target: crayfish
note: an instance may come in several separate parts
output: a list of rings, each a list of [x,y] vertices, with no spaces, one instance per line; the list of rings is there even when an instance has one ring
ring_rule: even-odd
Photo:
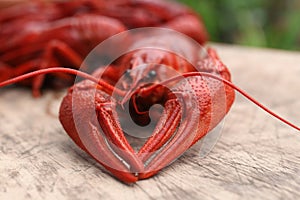
[[[201,44],[207,41],[207,34],[202,21],[195,13],[186,7],[178,3],[158,0],[118,0],[114,1],[98,0],[77,0],[73,1],[48,3],[40,1],[36,1],[22,4],[1,10],[0,17],[0,81],[6,80],[13,77],[29,72],[40,69],[46,69],[52,66],[65,66],[78,69],[82,62],[89,52],[101,42],[111,36],[124,31],[128,29],[151,26],[169,28],[183,33],[193,38]],[[46,80],[44,75],[36,77],[23,83],[32,86],[34,96],[40,96],[40,89],[45,82],[57,87],[72,84],[75,78],[60,74],[55,74],[55,76]],[[88,73],[95,69],[86,69]]]
[[[86,9],[78,9],[77,4],[72,4],[64,12],[57,10],[56,5],[48,13],[56,12],[64,19],[58,19],[60,25],[73,20],[80,24],[81,20],[88,19],[90,27],[98,26],[99,30],[102,34],[99,23],[104,27],[109,26],[109,34],[98,36],[84,25],[88,30],[80,29],[80,42],[68,41],[64,48],[59,45],[54,48],[52,43],[48,45],[49,37],[54,29],[48,33],[43,25],[41,30],[46,36],[38,34],[38,42],[34,43],[32,33],[17,37],[15,41],[27,39],[28,44],[34,44],[29,48],[14,42],[12,46],[0,48],[1,52],[8,51],[0,56],[4,63],[1,68],[2,79],[10,79],[0,82],[0,87],[26,80],[32,85],[35,95],[39,90],[46,74],[53,74],[62,79],[71,78],[65,74],[80,76],[87,79],[79,82],[72,86],[62,101],[59,113],[60,122],[67,133],[80,148],[89,154],[118,179],[126,183],[131,183],[153,176],[176,159],[218,125],[231,108],[235,98],[235,89],[241,93],[253,102],[277,118],[298,130],[299,128],[270,111],[232,83],[229,70],[222,62],[214,49],[209,48],[205,50],[198,44],[204,42],[192,36],[193,31],[186,28],[183,32],[195,40],[190,39],[185,35],[169,29],[159,28],[149,32],[148,30],[120,32],[134,24],[140,24],[145,25],[145,19],[138,15],[130,20],[125,17],[126,12],[115,13],[105,17],[86,15]],[[163,17],[175,19],[175,13],[163,12],[156,7],[162,4],[157,1],[138,0],[132,1],[119,0],[114,2],[116,6],[125,4],[131,9],[136,4],[158,14],[160,21],[155,18],[150,20],[153,25],[165,27],[172,26]],[[104,13],[113,8],[104,3],[99,5],[93,1],[83,1],[90,8],[89,12],[100,12]],[[145,127],[154,122],[154,126],[146,137],[143,131],[132,134],[133,130],[125,125],[133,122],[141,127]],[[127,135],[147,138],[145,143],[136,149],[128,142]],[[82,41],[91,36],[104,47],[99,49],[96,43],[86,48],[81,49]],[[44,22],[58,23],[53,14],[38,18],[33,24]],[[92,64],[98,69],[91,75],[76,69],[80,66],[85,70]],[[111,32],[111,26],[104,20],[116,20],[116,29]],[[105,39],[116,33],[120,33],[110,38],[120,43],[107,43]],[[59,35],[70,34],[56,25]],[[15,52],[20,53],[20,61],[13,56]],[[179,22],[182,17],[192,17],[186,14],[178,16]],[[120,23],[120,19],[126,19],[126,23]],[[30,19],[32,10],[27,10]],[[70,68],[56,67],[70,65]],[[91,46],[96,47],[90,54]],[[97,64],[98,59],[105,60]],[[181,7],[174,6],[174,11]],[[54,58],[55,52],[60,55]],[[44,45],[46,50],[40,50]],[[83,56],[88,56],[83,62]],[[61,37],[62,42],[67,38]],[[92,24],[92,18],[96,20]]]
[[[39,75],[51,73],[64,73],[77,75],[88,79],[80,82],[71,87],[62,102],[59,114],[59,119],[67,133],[78,146],[89,154],[117,178],[123,182],[130,183],[153,176],[181,155],[214,128],[226,115],[234,101],[234,90],[238,91],[265,110],[289,125],[299,130],[299,128],[267,109],[230,82],[230,74],[228,68],[221,62],[214,49],[208,48],[207,53],[203,55],[195,52],[186,52],[177,45],[164,48],[161,48],[177,37],[176,41],[180,41],[180,34],[176,33],[171,36],[171,32],[167,31],[167,36],[161,35],[161,39],[156,35],[156,41],[160,39],[161,43],[153,44],[144,48],[138,48],[120,57],[111,64],[96,70],[92,76],[74,69],[64,68],[51,68],[37,71],[0,83],[0,87]],[[125,136],[132,134],[123,128],[131,119],[140,126],[147,126],[152,119],[156,124],[146,142],[136,152]],[[138,44],[144,45],[154,41],[150,38],[137,37],[130,45],[140,47]],[[152,108],[156,105],[161,105],[163,109]],[[187,58],[182,57],[186,53],[191,56]],[[171,51],[170,47],[179,48]],[[188,50],[198,50],[192,47]],[[183,54],[173,53],[183,51]],[[139,133],[133,135],[139,137]]]

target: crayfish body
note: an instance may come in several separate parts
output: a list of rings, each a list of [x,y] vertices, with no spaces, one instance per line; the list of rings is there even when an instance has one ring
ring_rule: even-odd
[[[131,52],[117,60],[113,65],[98,69],[93,76],[113,86],[109,88],[87,80],[79,83],[70,88],[61,105],[60,112],[60,120],[65,130],[77,145],[92,156],[117,178],[127,183],[151,177],[168,165],[204,136],[220,122],[229,110],[234,100],[234,90],[221,82],[212,80],[206,77],[198,76],[187,77],[172,81],[168,84],[165,80],[169,80],[178,75],[183,75],[193,72],[206,72],[230,81],[230,74],[227,68],[219,59],[213,49],[208,49],[206,56],[201,59],[191,52],[191,59],[197,60],[197,66],[192,65],[184,59],[179,57],[175,54],[158,49],[149,49],[145,48]],[[156,124],[146,142],[136,152],[127,140],[126,135],[132,135],[129,130],[124,131],[123,125],[129,123],[129,118],[142,127],[154,120]],[[162,110],[156,109],[152,110],[152,118],[150,112],[151,107],[158,104],[162,106]],[[148,38],[140,41],[147,43],[152,40]],[[130,77],[130,85],[123,81]],[[163,35],[159,40],[166,41]],[[120,73],[111,73],[117,69]],[[151,82],[146,80],[152,76]],[[129,114],[130,112],[130,117],[121,117]],[[165,77],[168,72],[170,77]],[[121,84],[116,83],[117,79]]]
[[[0,76],[0,87],[19,82],[32,86],[34,95],[38,96],[43,85],[47,80],[46,74],[53,73],[50,81],[56,85],[73,83],[75,74],[89,79],[75,84],[68,91],[61,104],[59,115],[60,122],[67,133],[78,146],[94,158],[114,176],[125,183],[131,183],[151,177],[176,159],[218,125],[229,111],[234,101],[236,90],[269,113],[297,130],[300,128],[287,121],[266,108],[232,83],[230,73],[213,49],[208,48],[204,57],[192,45],[179,42],[180,38],[169,35],[157,35],[153,38],[140,34],[128,38],[133,39],[133,49],[115,60],[107,66],[98,68],[91,76],[75,69],[82,69],[93,72],[83,61],[93,48],[111,36],[122,33],[128,29],[149,26],[172,29],[192,38],[198,45],[207,42],[207,34],[201,20],[193,11],[179,4],[156,0],[118,0],[114,1],[96,0],[78,0],[52,3],[33,2],[7,9],[0,13]],[[137,148],[132,147],[127,136],[144,137],[146,133],[132,133],[132,129],[125,126],[132,121],[140,127],[146,127],[154,121],[154,125],[144,144]],[[123,48],[128,41],[124,41],[118,48]],[[140,48],[149,46],[157,48]]]

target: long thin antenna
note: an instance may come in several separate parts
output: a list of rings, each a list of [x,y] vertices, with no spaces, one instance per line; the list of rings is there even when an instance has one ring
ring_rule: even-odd
[[[158,85],[154,85],[149,87],[147,90],[153,89],[158,86],[162,84],[165,84],[182,79],[182,77],[203,76],[209,77],[220,81],[231,87],[237,91],[252,102],[265,111],[279,120],[293,128],[299,131],[300,131],[300,127],[297,126],[275,113],[252,97],[246,92],[231,82],[213,74],[204,72],[188,72],[190,73],[185,73],[183,74],[164,81]],[[101,86],[110,91],[114,91],[120,94],[124,94],[124,92],[119,90],[111,85],[88,74],[80,71],[78,70],[67,68],[62,68],[56,67],[58,68],[52,68],[44,69],[22,75],[8,80],[0,83],[0,87],[2,87],[19,82],[25,79],[44,74],[55,73],[66,73],[71,74],[85,78]]]
[[[66,73],[81,77],[89,80],[97,84],[102,87],[106,90],[112,92],[114,91],[115,92],[122,95],[124,94],[124,92],[101,80],[94,77],[93,76],[75,69],[58,67],[55,67],[51,68],[43,69],[32,72],[25,74],[19,76],[2,82],[0,83],[0,87],[2,87],[16,83],[24,80],[30,78],[40,75],[54,73]]]

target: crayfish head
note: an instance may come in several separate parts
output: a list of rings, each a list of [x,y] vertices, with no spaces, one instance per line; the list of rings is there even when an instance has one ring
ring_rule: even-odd
[[[133,94],[140,88],[150,84],[151,83],[155,82],[157,77],[157,73],[154,69],[154,64],[152,67],[147,65],[148,66],[142,66],[138,68],[126,70],[125,74],[124,75],[124,80],[122,80],[123,89],[127,92],[126,93],[121,102],[121,104],[123,104],[128,101]]]
[[[131,70],[131,69],[126,70],[125,75],[126,78],[129,79],[130,84],[129,82],[128,86],[132,89],[133,89],[144,84],[149,82],[150,81],[154,81],[155,77],[156,79],[157,73],[155,69],[154,71],[155,66],[154,64],[150,64],[153,66],[148,66],[148,64],[147,63],[147,67],[142,66],[142,67]]]

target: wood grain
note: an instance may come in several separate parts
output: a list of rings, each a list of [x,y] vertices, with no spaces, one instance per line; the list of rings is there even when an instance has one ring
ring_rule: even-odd
[[[236,199],[300,199],[300,136],[298,132],[271,117],[238,94],[235,104],[227,117],[222,127],[222,135],[211,152],[204,158],[199,155],[202,150],[201,142],[170,166],[151,179],[142,181],[130,186],[121,183],[102,170],[90,157],[76,147],[63,130],[58,120],[57,115],[60,101],[65,91],[58,92],[48,91],[41,99],[33,99],[29,90],[20,88],[12,87],[0,90],[0,199],[107,199]],[[300,53],[213,44],[217,49],[222,59],[228,66],[232,72],[233,82],[275,111],[299,125],[300,121],[300,78]]]

